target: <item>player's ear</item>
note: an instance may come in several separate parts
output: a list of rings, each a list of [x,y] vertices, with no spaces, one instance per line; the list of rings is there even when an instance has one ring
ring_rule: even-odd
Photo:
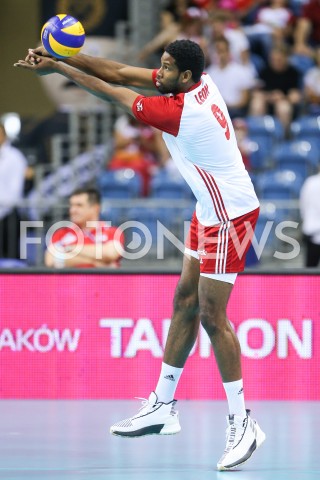
[[[191,70],[187,70],[182,73],[182,80],[184,83],[188,83],[192,78],[192,74]]]

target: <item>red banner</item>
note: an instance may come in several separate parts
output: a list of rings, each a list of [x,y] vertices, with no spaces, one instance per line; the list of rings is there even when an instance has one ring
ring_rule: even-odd
[[[147,397],[157,381],[170,319],[174,290],[178,280],[178,275],[115,274],[110,275],[88,274],[1,274],[0,279],[1,290],[0,357],[0,369],[1,375],[0,398],[31,398],[94,399]],[[228,314],[241,342],[245,394],[247,399],[308,400],[320,400],[320,391],[318,384],[320,357],[319,341],[320,315],[319,304],[320,276],[268,275],[240,275],[237,280],[229,303]],[[187,362],[176,395],[178,399],[224,399],[225,397],[211,347],[205,332],[201,329],[197,342]]]

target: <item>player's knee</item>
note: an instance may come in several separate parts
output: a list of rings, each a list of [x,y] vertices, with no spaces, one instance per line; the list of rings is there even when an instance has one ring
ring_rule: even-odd
[[[199,309],[198,300],[198,293],[197,289],[183,283],[179,283],[176,289],[174,297],[174,311],[175,313],[183,311],[189,317],[193,317],[198,314],[198,307]]]
[[[220,332],[224,330],[226,322],[226,317],[225,313],[221,312],[216,312],[212,309],[204,308],[200,310],[199,315],[201,324],[209,336],[211,338],[217,336]]]

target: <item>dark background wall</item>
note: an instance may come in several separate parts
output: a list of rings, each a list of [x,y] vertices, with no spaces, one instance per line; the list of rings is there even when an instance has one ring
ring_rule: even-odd
[[[13,66],[14,62],[26,56],[27,48],[36,46],[39,42],[41,20],[40,19],[40,6],[41,0],[1,0],[0,25],[0,54],[1,58],[0,87],[0,115],[7,112],[17,112],[23,116],[34,116],[40,118],[46,116],[55,109],[46,95],[38,78],[29,72],[16,69]]]

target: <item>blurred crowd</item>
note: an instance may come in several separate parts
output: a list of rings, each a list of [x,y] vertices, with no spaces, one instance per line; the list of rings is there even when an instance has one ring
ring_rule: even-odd
[[[161,14],[161,30],[144,48],[138,58],[152,66],[166,44],[175,39],[188,38],[199,43],[205,52],[207,64],[206,68],[218,86],[227,104],[232,118],[241,116],[270,114],[278,116],[288,136],[290,122],[302,114],[318,114],[320,110],[319,84],[320,12],[320,2],[316,0],[273,0],[269,1],[231,0],[204,0],[180,1],[170,1]]]

